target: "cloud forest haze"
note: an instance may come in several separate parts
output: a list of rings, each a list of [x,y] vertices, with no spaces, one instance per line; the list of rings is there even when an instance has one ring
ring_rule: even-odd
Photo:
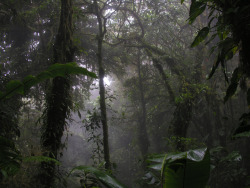
[[[250,139],[250,80],[250,1],[244,0],[0,0],[0,187],[13,188],[199,188],[246,188],[250,186]]]

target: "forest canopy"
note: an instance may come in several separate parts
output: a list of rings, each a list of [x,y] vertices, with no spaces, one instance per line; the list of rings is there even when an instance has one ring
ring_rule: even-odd
[[[0,187],[36,187],[47,188],[51,187],[112,188],[152,188],[167,187],[176,188],[235,187],[244,188],[250,186],[249,176],[250,172],[249,158],[250,114],[249,110],[250,102],[250,2],[243,0],[85,0],[1,0],[0,5]]]

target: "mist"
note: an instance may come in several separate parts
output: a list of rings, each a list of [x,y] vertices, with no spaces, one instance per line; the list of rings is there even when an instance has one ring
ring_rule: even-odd
[[[22,0],[18,2],[3,0],[0,4],[0,162],[0,187],[83,188],[152,188],[169,187],[174,188],[185,187],[241,188],[249,186],[249,116],[249,86],[249,29],[250,3],[243,0],[233,2],[199,0],[195,1],[179,0],[107,0],[103,1],[97,0]]]

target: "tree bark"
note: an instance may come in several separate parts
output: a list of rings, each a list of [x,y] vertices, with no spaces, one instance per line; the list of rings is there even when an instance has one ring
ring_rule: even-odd
[[[168,79],[164,71],[162,66],[157,58],[156,59],[148,48],[145,49],[148,56],[152,58],[153,64],[154,67],[156,68],[160,75],[164,83],[164,85],[166,89],[169,94],[169,100],[171,104],[175,104],[175,95],[173,90],[169,82],[168,83]]]
[[[97,37],[98,41],[98,49],[97,54],[99,70],[99,89],[100,101],[101,119],[103,130],[103,139],[104,155],[105,165],[105,169],[110,170],[111,170],[111,166],[109,150],[108,132],[107,115],[106,109],[105,94],[105,86],[104,84],[105,70],[103,66],[102,50],[103,40],[104,36],[106,32],[106,20],[104,17],[102,21],[101,13],[98,6],[97,1],[98,0],[94,0],[94,2],[95,12],[97,17],[99,29],[99,33]]]
[[[178,139],[182,138],[186,138],[188,126],[192,117],[192,103],[191,99],[185,99],[184,101],[178,104],[177,104],[176,108],[174,112],[174,117],[172,121],[173,130],[174,136],[178,137],[177,138],[176,149],[179,151],[185,151],[185,144],[180,140]]]
[[[164,82],[164,85],[169,94],[169,100],[171,104],[174,104],[175,102],[175,95],[173,90],[171,86],[168,81],[168,79],[164,71],[162,66],[158,61],[157,59],[153,58],[152,57],[154,67],[157,69],[161,77]]]
[[[57,160],[58,156],[58,151],[61,147],[61,138],[63,134],[66,124],[66,120],[69,116],[71,103],[70,92],[70,82],[69,77],[65,78],[57,77],[52,80],[52,84],[50,89],[47,94],[46,98],[46,108],[45,113],[43,130],[41,139],[44,153],[44,156],[48,156]],[[72,0],[61,0],[61,11],[59,27],[54,46],[54,56],[53,63],[59,63],[64,64],[68,62],[72,62],[74,57],[74,53],[72,39],[72,13],[73,15],[72,6]],[[40,179],[43,187],[52,187],[54,182],[55,174],[55,162],[43,162],[41,165],[42,173]]]

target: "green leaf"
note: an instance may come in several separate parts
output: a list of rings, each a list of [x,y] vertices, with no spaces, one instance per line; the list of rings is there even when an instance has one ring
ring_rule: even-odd
[[[232,151],[232,152],[227,155],[227,156],[222,158],[220,161],[221,162],[228,162],[237,161],[241,161],[242,159],[242,157],[238,151]]]
[[[93,78],[97,78],[98,77],[94,74],[96,73],[91,72],[84,68],[80,67],[78,67],[76,63],[69,63],[65,64],[54,64],[50,66],[47,70],[42,72],[36,76],[29,75],[24,78],[23,81],[15,80],[10,81],[6,86],[6,91],[4,92],[0,92],[0,100],[4,100],[3,99],[12,97],[15,94],[23,94],[27,91],[33,86],[47,79],[58,77],[66,77],[66,76],[71,74],[78,75],[86,75]]]
[[[223,57],[224,58],[226,57],[227,53],[232,52],[230,51],[235,51],[235,47],[237,47],[237,45],[235,45],[235,41],[232,38],[228,37],[223,40],[219,42],[218,47],[219,50]]]
[[[215,62],[209,75],[208,78],[209,80],[212,77],[218,67],[219,64],[221,64],[223,68],[226,60],[228,60],[234,56],[231,55],[234,55],[238,50],[237,46],[235,44],[234,40],[232,38],[228,37],[227,38],[219,42],[218,46],[216,46],[211,49],[213,52],[216,47],[217,47],[219,52],[217,58],[216,62]],[[235,88],[235,83],[234,85]],[[229,88],[231,89],[233,88]]]
[[[213,34],[210,38],[205,44],[206,45],[210,43],[210,42],[214,40],[217,35],[218,34]],[[210,50],[210,54],[214,53],[213,52],[212,50],[217,47],[212,47]]]
[[[36,76],[37,80],[41,81],[39,82],[45,81],[45,80],[53,77],[53,74],[51,72],[47,71],[44,71],[40,73]]]
[[[149,168],[159,171],[162,169],[162,164],[156,164],[148,166]]]
[[[186,152],[172,153],[166,154],[164,158],[163,155],[156,155],[146,160],[150,162],[154,162],[157,163],[148,167],[159,171],[161,168],[161,172],[163,188],[182,188],[185,184],[185,188],[200,188],[205,187],[207,181],[208,181],[210,173],[210,156],[209,152],[207,148],[200,148],[202,149],[190,150]]]
[[[199,31],[192,44],[191,43],[191,47],[194,47],[201,43],[207,36],[209,32],[210,29],[207,27],[205,27]]]
[[[237,138],[245,137],[249,137],[250,133],[250,123],[249,125],[250,117],[250,113],[245,113],[240,117],[239,121],[240,119],[241,122],[238,128],[235,130],[232,138],[234,139]]]
[[[219,53],[218,60],[222,67],[225,68],[224,64],[225,64],[226,61],[231,59],[234,56],[238,49],[237,45],[235,45],[235,43],[233,39],[229,37],[226,38],[218,43],[218,49]]]
[[[6,171],[1,169],[1,171],[0,169],[2,176],[3,174],[4,179],[7,179],[8,177],[8,175]]]
[[[224,98],[224,102],[225,104],[228,100],[230,98],[234,95],[237,89],[238,85],[238,83],[231,83],[227,89],[226,94],[226,96]]]
[[[200,148],[202,149],[192,150],[176,154],[167,155],[166,159],[165,159],[163,168],[162,169],[162,178],[163,188],[169,188],[167,187],[176,188],[182,188],[185,184],[185,188],[200,188],[205,187],[206,184],[209,178],[210,172],[210,159],[209,152],[207,148]]]
[[[243,138],[250,137],[250,131],[246,132],[243,132],[235,135],[231,138]]]
[[[207,148],[203,148],[201,149],[191,150],[187,152],[187,159],[188,159],[195,162],[201,162],[204,158],[207,151]]]
[[[69,174],[70,175],[73,171],[77,170],[81,170],[88,173],[91,173],[100,181],[106,186],[109,188],[127,188],[110,175],[108,173],[93,167],[89,166],[78,166],[74,168],[73,168]]]
[[[7,83],[6,88],[6,92],[10,93],[14,93],[12,92],[15,91],[15,93],[19,94],[23,94],[23,83],[18,80],[11,80],[11,81]]]
[[[60,76],[63,77],[69,74],[78,74],[85,75],[89,76],[93,78],[97,78],[95,74],[91,72],[89,72],[86,68],[78,67],[76,63],[72,62],[74,63],[60,64],[55,64],[51,65],[48,69],[49,72],[53,74],[51,75],[54,77]]]
[[[207,4],[204,2],[199,2],[201,1],[197,2],[196,0],[192,0],[191,7],[190,5],[189,19],[189,23],[192,24],[199,15],[203,13],[206,8]]]
[[[151,172],[147,172],[142,178],[145,183],[149,185],[153,185],[151,186],[155,187],[155,185],[160,185],[160,181],[158,177],[153,173]]]
[[[147,162],[151,162],[162,163],[162,162],[164,159],[166,155],[167,154],[156,154],[158,155],[154,155],[151,157],[147,158]]]
[[[208,79],[210,79],[212,77],[219,65],[222,60],[220,54],[219,54],[215,63],[214,63],[210,73],[207,78]]]
[[[183,4],[184,0],[181,0],[181,4]]]
[[[24,91],[24,92],[30,89],[30,88],[38,83],[38,79],[34,76],[33,75],[29,75],[27,76],[23,79]]]
[[[227,87],[226,96],[224,98],[224,103],[235,94],[236,91],[239,83],[240,77],[241,79],[242,74],[241,70],[238,68],[236,68],[233,73],[231,80],[231,82],[228,88]]]

